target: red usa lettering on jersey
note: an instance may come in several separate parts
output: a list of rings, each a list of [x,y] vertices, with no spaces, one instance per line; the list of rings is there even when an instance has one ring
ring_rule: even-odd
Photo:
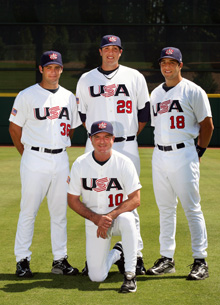
[[[113,85],[105,86],[104,87],[104,93],[100,94],[103,96],[107,97],[114,96],[116,88],[116,86],[114,83]]]
[[[123,94],[125,96],[129,96],[129,94],[128,89],[127,89],[125,84],[121,84],[115,85],[117,84],[114,84],[106,86],[104,85],[100,85],[95,88],[94,86],[91,86],[88,88],[90,96],[93,97],[98,97],[103,96],[107,97],[114,96],[119,96],[119,94]]]
[[[105,178],[97,179],[96,182],[96,188],[93,189],[94,191],[99,192],[105,191],[107,189],[107,185],[109,181],[109,180],[106,176]]]
[[[56,106],[54,107],[34,108],[34,115],[37,120],[42,120],[51,119],[49,120],[57,119],[61,119],[64,117],[66,117],[67,120],[70,120],[69,116],[69,112],[67,107],[64,107]]]
[[[183,112],[183,110],[181,106],[179,101],[177,100],[167,100],[169,101],[164,101],[160,103],[155,104],[157,105],[152,105],[153,111],[154,116],[157,116],[157,114],[163,114],[165,113],[174,111],[174,110],[178,112]]]
[[[57,119],[59,116],[61,109],[59,106],[55,106],[57,107],[53,107],[49,108],[50,117],[49,115],[47,118],[52,120],[53,119]]]
[[[96,178],[82,178],[81,180],[82,186],[85,190],[92,191],[100,192],[105,191],[110,191],[111,189],[122,190],[122,188],[117,178],[109,178],[106,177],[98,179]]]
[[[160,114],[168,112],[171,101],[172,100],[167,100],[169,101],[165,101],[160,104],[160,110],[157,112]]]

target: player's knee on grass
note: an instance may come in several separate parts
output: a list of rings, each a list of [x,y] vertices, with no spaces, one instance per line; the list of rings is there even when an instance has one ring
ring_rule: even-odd
[[[91,281],[96,282],[102,282],[107,278],[108,274],[109,273],[106,273],[102,270],[104,269],[100,269],[98,270],[94,268],[89,268],[89,274],[88,274]]]

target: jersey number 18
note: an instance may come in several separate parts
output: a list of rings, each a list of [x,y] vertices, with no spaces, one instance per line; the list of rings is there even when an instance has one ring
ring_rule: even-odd
[[[182,116],[178,116],[176,117],[172,116],[170,117],[171,123],[170,129],[176,129],[174,128],[183,129],[185,126],[185,120],[184,116],[180,115]]]

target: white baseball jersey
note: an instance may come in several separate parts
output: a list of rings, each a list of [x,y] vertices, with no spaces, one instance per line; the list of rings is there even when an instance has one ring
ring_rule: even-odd
[[[127,157],[120,153],[112,150],[112,154],[109,160],[102,166],[97,163],[94,159],[91,152],[85,154],[81,156],[73,163],[71,171],[69,187],[68,188],[68,193],[78,196],[82,195],[82,200],[85,205],[93,211],[99,214],[104,214],[108,213],[117,207],[122,202],[127,199],[127,195],[128,195],[142,187],[132,161]],[[87,224],[91,223],[88,219]]]
[[[45,196],[47,196],[51,222],[51,241],[54,260],[57,260],[66,256],[67,252],[66,211],[67,207],[67,185],[66,181],[69,173],[69,162],[67,152],[65,151],[55,154],[43,152],[42,150],[36,151],[32,150],[30,146],[52,149],[58,149],[65,148],[71,144],[69,136],[69,130],[75,128],[81,124],[74,95],[69,91],[60,86],[57,92],[53,93],[47,90],[42,88],[39,84],[35,84],[19,93],[15,100],[9,120],[22,128],[22,134],[21,141],[24,145],[25,149],[21,159],[21,168],[20,166],[22,188],[21,209],[19,217],[15,242],[15,253],[17,262],[26,257],[30,260],[31,256],[30,246],[32,242],[34,227],[34,220],[40,205]]]
[[[22,144],[27,145],[52,149],[59,148],[64,148],[71,145],[69,134],[70,129],[73,129],[82,124],[78,114],[75,97],[71,92],[60,86],[58,92],[53,93],[43,88],[38,84],[34,85],[29,87],[19,93],[15,100],[9,120],[22,128],[22,136],[21,140]]]
[[[191,235],[193,258],[204,258],[208,255],[206,251],[207,245],[207,235],[205,222],[203,214],[201,210],[199,190],[199,160],[194,143],[194,139],[199,135],[200,126],[198,122],[202,122],[206,117],[211,117],[211,111],[208,99],[204,90],[192,82],[183,78],[177,85],[166,92],[163,88],[163,83],[154,89],[151,95],[151,118],[152,124],[155,128],[154,132],[155,138],[155,147],[152,159],[152,172],[154,193],[158,207],[160,211],[160,255],[166,257],[173,258],[176,246],[175,238],[176,230],[176,209],[179,198],[187,218]],[[161,150],[157,144],[163,146],[170,146],[171,150]]]
[[[212,117],[209,101],[207,95],[203,89],[194,83],[184,78],[175,87],[166,92],[163,88],[163,84],[160,85],[151,92],[151,125],[155,127],[154,133],[155,137],[155,144],[163,144],[161,145],[173,144],[186,141],[192,139],[194,139],[198,136],[200,127],[198,122],[202,122],[206,117]]]
[[[112,123],[114,130],[114,135],[117,137],[123,137],[136,135],[138,130],[138,110],[143,109],[149,100],[149,95],[147,85],[144,76],[136,70],[120,65],[118,70],[114,71],[110,75],[105,75],[99,72],[97,68],[92,70],[89,72],[82,75],[78,82],[76,92],[77,101],[78,105],[78,109],[82,114],[86,114],[86,127],[89,133],[92,123],[95,121],[102,120],[106,120]]]

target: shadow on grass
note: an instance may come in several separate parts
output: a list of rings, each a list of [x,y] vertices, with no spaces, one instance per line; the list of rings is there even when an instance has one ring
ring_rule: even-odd
[[[77,289],[83,291],[92,291],[97,290],[101,291],[106,290],[111,290],[118,291],[123,281],[123,276],[117,272],[110,272],[108,277],[105,281],[105,283],[118,283],[118,288],[103,288],[105,287],[99,288],[99,286],[103,283],[91,282],[88,276],[83,276],[80,274],[76,276],[71,276],[55,275],[51,273],[33,273],[34,276],[31,278],[19,278],[14,274],[0,274],[0,282],[7,282],[0,290],[7,293],[24,292],[35,288],[58,289]],[[7,283],[11,281],[13,283]]]
[[[81,291],[108,291],[112,290],[114,291],[118,291],[123,281],[123,275],[117,272],[110,272],[107,279],[103,282],[107,284],[110,283],[118,283],[118,288],[104,287],[100,287],[101,283],[91,282],[88,276],[83,276],[80,274],[76,276],[71,276],[55,275],[51,273],[34,273],[34,276],[31,278],[19,278],[14,274],[0,274],[0,281],[7,282],[4,287],[0,289],[1,290],[7,293],[24,292],[35,288],[58,289],[68,290],[69,289],[77,289]],[[152,280],[165,280],[182,279],[187,278],[184,276],[165,275],[167,276],[137,276],[137,282],[140,282]],[[11,281],[13,283],[7,283]]]
[[[142,281],[157,280],[171,280],[176,279],[174,280],[179,279],[186,279],[186,276],[182,276],[168,275],[161,275],[157,276],[141,276],[139,277],[138,275],[137,279],[138,281]]]

